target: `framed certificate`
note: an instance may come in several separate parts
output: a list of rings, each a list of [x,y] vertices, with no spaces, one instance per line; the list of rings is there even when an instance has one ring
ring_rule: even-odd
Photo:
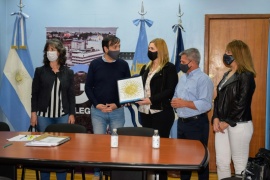
[[[140,76],[136,77],[134,77],[117,81],[118,87],[119,98],[120,104],[121,104],[138,101],[139,100],[143,98],[144,98],[144,90],[143,86],[142,77]]]

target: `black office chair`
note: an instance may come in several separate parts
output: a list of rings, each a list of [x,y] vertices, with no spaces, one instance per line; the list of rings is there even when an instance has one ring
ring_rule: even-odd
[[[6,177],[0,176],[0,180],[13,180],[11,179]]]
[[[154,129],[150,128],[140,127],[120,127],[122,128],[117,128],[117,134],[119,135],[136,136],[141,136],[152,137],[154,133]]]
[[[87,133],[87,129],[84,126],[76,124],[52,124],[48,126],[47,126],[45,130],[45,132],[53,132],[70,133]],[[39,180],[39,171],[48,172],[60,172],[58,173],[65,172],[70,172],[71,174],[71,180],[74,180],[75,168],[75,167],[62,168],[54,167],[52,168],[42,167],[24,166],[23,164],[22,169],[22,173],[21,180],[24,180],[25,176],[25,169],[31,169],[36,171],[36,179]],[[84,168],[81,168],[82,178],[84,180],[85,180],[85,173]]]
[[[141,179],[142,177],[148,175],[143,171],[135,170],[135,171],[117,170],[114,170],[110,171],[103,171],[102,174],[105,175],[105,180],[108,180],[109,175],[110,176],[112,180],[115,179],[127,179],[131,180],[136,179]],[[150,128],[140,127],[120,127],[122,128],[117,128],[117,133],[118,135],[137,136],[141,136],[152,137],[154,133],[154,129]]]
[[[14,175],[15,173],[16,175],[16,167],[14,166],[4,165],[0,165],[1,172],[0,175],[0,180],[10,180],[15,178]],[[9,125],[5,122],[0,122],[0,131],[10,131]]]
[[[8,124],[4,122],[0,122],[0,131],[10,131],[9,125]]]

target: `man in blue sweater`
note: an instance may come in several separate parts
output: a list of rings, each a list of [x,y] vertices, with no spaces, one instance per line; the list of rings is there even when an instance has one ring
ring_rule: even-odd
[[[88,73],[86,78],[85,91],[88,97],[92,104],[91,111],[91,116],[94,134],[106,134],[108,124],[111,132],[115,128],[123,127],[125,122],[124,112],[124,108],[119,104],[119,100],[117,84],[117,80],[128,78],[131,76],[129,66],[127,62],[123,60],[118,58],[120,51],[120,39],[115,36],[108,36],[102,40],[102,47],[104,52],[103,56],[92,61],[89,67]],[[99,173],[97,169],[95,169],[94,178],[92,179],[98,179]]]

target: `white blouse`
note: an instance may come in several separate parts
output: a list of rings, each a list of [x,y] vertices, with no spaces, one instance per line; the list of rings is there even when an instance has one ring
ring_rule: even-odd
[[[144,94],[145,92],[145,98],[147,98],[151,97],[151,95],[150,82],[152,78],[155,74],[156,73],[158,68],[157,69],[151,72],[150,70],[149,72],[146,80]],[[147,114],[149,114],[149,112],[152,114],[157,113],[162,111],[160,110],[156,110],[150,109],[150,105],[152,104],[147,104],[149,105],[140,105],[139,108],[139,112]]]

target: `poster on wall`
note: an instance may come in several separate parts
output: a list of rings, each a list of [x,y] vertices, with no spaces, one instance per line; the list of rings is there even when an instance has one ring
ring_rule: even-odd
[[[46,39],[56,38],[62,41],[67,51],[67,58],[66,65],[74,71],[74,79],[76,102],[76,114],[75,116],[76,120],[76,124],[80,124],[85,126],[89,133],[93,133],[90,112],[91,103],[88,99],[84,90],[85,82],[89,66],[92,61],[97,58],[103,55],[103,52],[101,43],[104,37],[111,35],[116,35],[117,27],[46,27]]]

